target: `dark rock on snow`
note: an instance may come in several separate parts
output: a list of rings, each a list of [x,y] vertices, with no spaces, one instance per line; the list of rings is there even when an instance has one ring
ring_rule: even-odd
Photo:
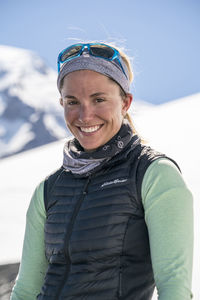
[[[11,291],[15,281],[18,271],[19,267],[19,263],[14,263],[12,264],[0,265],[0,300],[9,300],[10,298]]]

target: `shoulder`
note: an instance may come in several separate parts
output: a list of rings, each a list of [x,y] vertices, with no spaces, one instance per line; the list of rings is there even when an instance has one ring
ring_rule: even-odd
[[[155,195],[168,194],[173,194],[176,192],[177,196],[179,193],[183,194],[183,193],[187,194],[190,193],[187,186],[185,181],[178,167],[174,161],[166,157],[161,157],[152,162],[148,167],[144,175],[142,183],[142,190],[141,188],[142,195],[143,205],[147,198],[148,199],[150,195]]]
[[[140,144],[136,147],[135,151],[135,155],[133,152],[133,157],[135,156],[133,163],[136,166],[132,168],[135,173],[136,178],[135,179],[137,183],[137,190],[138,198],[141,199],[142,197],[141,192],[144,179],[144,177],[149,169],[150,167],[150,169],[157,164],[158,161],[162,160],[171,162],[172,165],[176,166],[176,169],[180,169],[176,162],[172,159],[166,156],[165,154],[155,150],[149,146],[148,146]]]
[[[177,164],[171,159],[167,157],[159,157],[150,164],[147,169],[144,175],[143,182],[144,183],[148,181],[152,181],[159,180],[163,179],[163,183],[164,181],[168,182],[167,181],[173,182],[175,179],[176,185],[178,180],[182,182],[183,182],[183,179],[179,168]]]
[[[180,171],[180,169],[176,161],[169,157],[165,154],[154,149],[149,146],[143,145],[141,145],[141,151],[139,156],[139,160],[145,164],[147,170],[148,166],[159,159],[164,159],[164,162],[172,162],[172,165],[176,165],[176,166]]]
[[[48,175],[46,177],[44,182],[47,182],[48,180],[49,183],[59,176],[63,171],[65,169],[61,166],[60,168],[55,170]]]
[[[179,170],[179,167],[177,163],[171,158],[169,157],[165,154],[154,149],[147,145],[145,145],[140,142],[139,143],[137,139],[136,141],[137,143],[134,142],[134,140],[133,139],[133,144],[131,146],[132,151],[130,152],[131,154],[131,159],[133,163],[137,165],[138,173],[139,171],[142,175],[143,176],[145,172],[151,163],[160,158],[167,158],[167,159],[172,161],[177,167]]]

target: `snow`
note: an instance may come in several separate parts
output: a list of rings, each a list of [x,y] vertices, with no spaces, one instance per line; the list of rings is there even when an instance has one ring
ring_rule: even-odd
[[[31,51],[24,49],[0,45],[0,157],[6,157],[24,150],[41,145],[42,141],[45,143],[65,137],[66,131],[63,119],[63,110],[59,104],[59,93],[56,87],[57,74],[53,69],[49,68],[41,58]]]
[[[30,141],[34,138],[34,135],[32,131],[31,133],[31,125],[27,123],[26,123],[22,125],[16,134],[13,138],[12,140],[12,144],[10,146],[10,151],[11,153],[20,149],[21,149],[21,146],[24,145]]]
[[[0,236],[1,240],[0,255],[0,264],[11,262],[19,261],[21,254],[24,231],[26,211],[33,191],[37,184],[42,180],[51,172],[59,167],[62,162],[62,155],[63,141],[61,141],[32,150],[4,159],[0,161],[0,192],[1,196],[0,207]]]
[[[2,128],[0,125],[0,137],[6,135],[4,139],[10,139],[8,138],[12,137],[12,143],[4,143],[3,140],[0,140],[1,151],[1,155],[10,153],[11,154],[18,151],[19,150],[30,141],[34,138],[34,134],[31,130],[31,125],[22,121],[17,120],[12,122],[6,121],[1,121],[1,124],[5,125]],[[5,128],[7,128],[7,132],[5,132]]]
[[[57,75],[55,71],[45,65],[41,58],[37,56],[34,52],[24,49],[0,45],[0,65],[1,75],[0,86],[0,90],[4,90],[9,88],[10,95],[14,95],[19,97],[23,102],[38,109],[45,109],[46,111],[50,111],[54,108],[56,111],[60,110],[56,100],[59,99],[59,94],[56,87],[56,79]]]
[[[6,107],[5,103],[4,103],[2,98],[0,95],[0,116],[2,114]]]
[[[58,136],[62,137],[66,135],[66,131],[63,127],[59,126],[55,119],[55,117],[49,114],[46,114],[44,117],[44,123],[46,126],[46,127],[52,135],[57,136]]]
[[[200,166],[200,143],[198,138],[200,127],[198,116],[200,109],[200,93],[187,97],[163,104],[158,106],[150,105],[136,101],[131,108],[131,114],[138,131],[149,143],[154,148],[165,153],[176,160],[181,168],[183,176],[194,196],[194,210],[195,238],[194,257],[193,280],[192,290],[194,294],[194,300],[198,300],[200,296],[199,276],[200,272],[200,219],[199,215],[200,211],[199,195],[200,193],[198,169]],[[22,247],[25,223],[25,215],[32,194],[37,184],[42,180],[50,173],[60,167],[62,163],[62,154],[64,143],[64,139],[60,141],[4,159],[0,161],[0,193],[1,197],[0,206],[0,238],[1,242],[0,253],[0,262],[1,264],[20,260]]]

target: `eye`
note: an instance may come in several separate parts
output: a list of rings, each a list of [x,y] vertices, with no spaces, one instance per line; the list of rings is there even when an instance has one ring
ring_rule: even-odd
[[[102,98],[97,98],[94,100],[98,103],[104,102],[106,100]]]
[[[74,106],[72,105],[77,105],[78,103],[78,101],[76,100],[68,100],[67,103],[67,105]]]

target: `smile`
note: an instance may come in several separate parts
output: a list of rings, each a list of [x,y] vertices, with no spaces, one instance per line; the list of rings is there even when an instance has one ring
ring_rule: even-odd
[[[100,125],[95,125],[97,126],[85,127],[80,127],[80,129],[82,132],[91,133],[96,131],[100,129],[99,128],[102,126]]]

